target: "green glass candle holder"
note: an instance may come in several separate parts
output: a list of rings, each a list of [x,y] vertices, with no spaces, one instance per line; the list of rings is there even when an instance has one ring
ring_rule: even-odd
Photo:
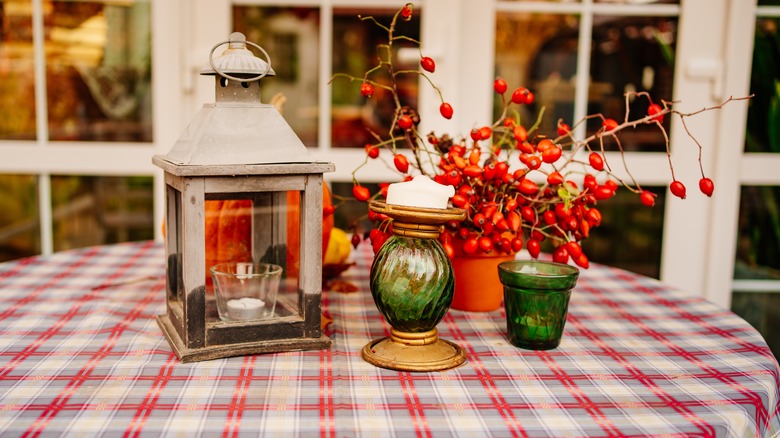
[[[372,201],[369,208],[374,212],[387,215],[393,219],[393,235],[379,250],[371,266],[370,285],[372,295],[379,311],[391,327],[390,336],[372,341],[363,348],[361,354],[366,361],[380,367],[405,371],[440,371],[456,367],[466,361],[465,351],[459,346],[439,337],[436,326],[446,314],[450,306],[454,290],[454,275],[451,263],[445,251],[437,239],[444,223],[453,220],[462,220],[465,216],[465,210],[455,208],[437,209],[392,205],[379,201]]]
[[[499,264],[498,269],[499,278],[504,287],[504,301],[507,324],[507,337],[512,344],[521,348],[535,350],[546,350],[555,348],[560,344],[567,316],[571,292],[577,282],[579,270],[572,266],[553,262],[516,260]]]

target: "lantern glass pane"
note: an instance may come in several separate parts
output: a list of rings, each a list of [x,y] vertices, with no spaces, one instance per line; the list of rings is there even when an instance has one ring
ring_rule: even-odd
[[[301,221],[300,193],[296,191],[277,191],[275,192],[258,192],[207,194],[205,206],[205,238],[206,284],[207,297],[214,297],[215,285],[210,271],[213,266],[225,263],[257,263],[277,265],[283,269],[276,299],[275,315],[281,317],[299,314],[298,302],[299,278],[301,267],[300,247],[301,241],[300,225]],[[217,318],[216,307],[208,307],[207,316]]]
[[[272,58],[272,67],[277,75],[261,80],[262,102],[267,103],[275,103],[283,96],[284,103],[281,108],[286,120],[305,145],[309,147],[316,147],[318,142],[319,104],[319,82],[320,10],[315,7],[278,7],[235,5],[232,9],[234,30],[243,33],[248,41],[256,43],[265,49]],[[262,58],[263,54],[255,53]]]
[[[43,0],[45,35],[46,69],[49,134],[50,140],[152,142],[151,73],[151,25],[150,4],[149,0],[107,1],[59,1]]]

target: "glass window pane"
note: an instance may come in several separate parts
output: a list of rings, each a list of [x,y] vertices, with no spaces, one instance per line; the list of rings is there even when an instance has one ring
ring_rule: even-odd
[[[527,127],[533,125],[542,107],[546,109],[539,129],[541,134],[555,137],[556,128],[558,119],[562,119],[571,125],[574,113],[575,80],[577,60],[577,46],[579,27],[578,16],[568,15],[514,13],[501,13],[496,18],[496,75],[505,79],[509,87],[508,95],[515,88],[525,86],[535,93],[535,100],[532,105],[512,106],[519,110],[522,124]],[[498,118],[502,110],[501,98],[497,95],[494,101],[494,117]]]
[[[39,213],[38,208],[38,178],[33,175],[6,175],[0,175],[0,203],[0,262],[39,254],[41,250]]]
[[[780,6],[780,0],[758,0],[758,6]]]
[[[600,113],[619,122],[625,118],[626,105],[625,92],[648,92],[655,103],[661,104],[661,99],[671,101],[673,96],[673,83],[677,26],[677,17],[635,17],[595,16],[594,22],[591,58],[591,82],[589,92],[588,114]],[[659,135],[657,125],[642,125],[634,129],[621,132],[620,139],[623,150],[636,151],[661,152],[666,150],[663,136]],[[648,99],[641,97],[629,101],[630,120],[647,116]],[[592,134],[601,127],[601,119],[595,118],[588,122],[588,135]],[[618,148],[614,141],[605,141],[606,148],[614,151]],[[665,117],[663,123],[668,132],[670,117]]]
[[[748,322],[761,333],[770,348],[776,356],[780,354],[780,333],[778,333],[778,327],[780,327],[780,289],[775,289],[765,293],[747,292],[743,292],[735,291],[732,296],[732,302],[731,309]]]
[[[132,177],[58,176],[51,176],[51,182],[54,250],[57,251],[88,246],[129,241],[147,240],[154,238],[153,221],[153,178],[144,176]]]
[[[382,134],[392,123],[394,107],[392,100],[382,96],[383,90],[379,87],[375,87],[375,95],[367,101],[359,92],[361,81],[350,81],[344,78],[336,78],[332,85],[332,146],[337,147],[348,147],[363,148],[365,144],[374,141],[369,129]],[[362,78],[368,70],[377,66],[377,44],[387,44],[387,32],[370,22],[359,20],[358,15],[375,17],[380,23],[387,24],[391,22],[395,10],[366,10],[362,9],[335,9],[333,28],[333,72],[347,74],[357,78]],[[396,80],[396,85],[402,104],[416,109],[418,94],[418,75],[399,75]],[[393,44],[393,55],[396,69],[419,69],[419,52],[415,50],[415,56],[399,57],[398,50],[405,47],[414,47],[409,41],[397,40]],[[415,9],[414,19],[408,22],[399,19],[396,28],[396,34],[419,40],[419,25],[421,18],[420,9]],[[383,83],[388,83],[389,79],[385,69],[381,69],[371,75],[372,80]]]
[[[590,237],[582,243],[583,249],[591,261],[617,267],[658,279],[660,274],[661,249],[666,191],[665,187],[646,187],[642,188],[657,194],[655,206],[650,208],[641,204],[639,196],[625,189],[619,190],[615,196],[602,204],[597,205],[603,216],[602,225],[590,231]]]
[[[778,29],[780,25],[780,18],[759,18],[756,23],[756,30],[751,79],[751,89],[750,93],[754,95],[748,107],[747,130],[745,152],[780,152],[780,127],[777,122],[780,118],[780,33]]]
[[[624,4],[641,4],[643,5],[648,4],[679,4],[680,0],[595,0],[595,3],[601,3]]]
[[[34,87],[34,63],[32,39],[32,0],[0,0],[0,139],[13,139],[32,140],[36,139]]]
[[[262,96],[264,103],[272,102],[276,95],[285,99],[283,112],[286,120],[306,146],[316,147],[318,139],[319,101],[319,29],[320,15],[319,8],[287,7],[233,6],[233,29],[245,34],[248,41],[257,43],[267,51],[271,59],[276,76],[262,80]]]
[[[113,141],[152,142],[151,93],[150,5],[148,0],[131,0],[119,2],[105,0],[101,2],[44,1],[44,10],[48,115],[50,140]]]
[[[540,2],[559,3],[578,3],[581,1],[579,0],[505,0],[503,1],[520,2]]]
[[[735,269],[734,278],[739,279],[767,279],[780,280],[780,186],[743,186],[741,190]]]

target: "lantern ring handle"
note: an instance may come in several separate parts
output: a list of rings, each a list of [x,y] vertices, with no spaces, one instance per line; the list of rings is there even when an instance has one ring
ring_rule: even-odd
[[[267,52],[259,45],[250,41],[243,41],[244,43],[252,46],[262,52],[267,61],[267,68],[263,73],[251,78],[239,78],[228,74],[220,70],[215,64],[213,58],[214,53],[217,48],[225,44],[229,44],[235,41],[231,40],[226,40],[215,45],[211,50],[208,57],[209,63],[216,73],[227,79],[242,82],[253,82],[261,79],[270,73],[271,69],[271,59]]]

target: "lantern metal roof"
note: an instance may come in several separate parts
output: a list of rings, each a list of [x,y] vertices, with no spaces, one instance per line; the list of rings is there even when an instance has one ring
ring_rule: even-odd
[[[243,34],[234,32],[228,41],[216,45],[209,55],[209,65],[200,70],[202,75],[215,75],[216,103],[206,103],[196,115],[167,154],[156,156],[154,161],[165,168],[180,166],[221,166],[221,174],[235,172],[234,166],[265,164],[316,163],[305,146],[273,105],[260,103],[260,78],[275,74],[271,68],[269,57],[267,62],[257,57],[247,48],[247,44],[255,46],[265,54],[262,48],[246,40]],[[215,49],[227,43],[229,47],[218,56],[213,56]]]

